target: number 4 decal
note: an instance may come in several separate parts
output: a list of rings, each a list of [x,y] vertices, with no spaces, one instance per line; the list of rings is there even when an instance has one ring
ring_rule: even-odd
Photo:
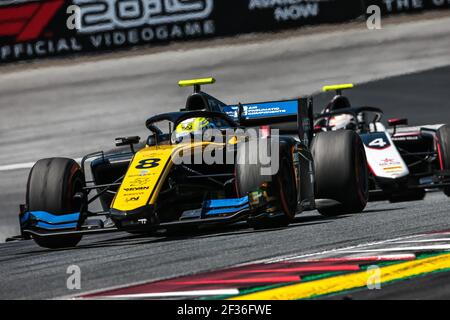
[[[369,147],[376,148],[384,148],[384,147],[389,144],[382,138],[378,138],[373,140],[368,144]]]
[[[374,132],[376,133],[372,133],[362,134],[360,135],[363,142],[366,147],[372,149],[382,150],[388,148],[391,144],[391,143],[386,133],[382,132]]]

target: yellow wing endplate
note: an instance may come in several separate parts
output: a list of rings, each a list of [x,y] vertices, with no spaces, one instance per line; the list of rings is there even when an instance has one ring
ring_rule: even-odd
[[[324,86],[323,88],[323,92],[335,91],[340,92],[343,90],[346,90],[354,88],[354,84],[335,84],[337,85],[332,85]]]
[[[214,84],[216,81],[216,79],[212,77],[208,77],[210,78],[193,79],[189,80],[181,80],[177,83],[180,87],[197,86],[210,84]]]

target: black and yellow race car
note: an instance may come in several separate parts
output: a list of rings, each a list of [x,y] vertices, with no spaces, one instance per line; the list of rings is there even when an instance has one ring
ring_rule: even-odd
[[[201,85],[215,83],[213,78],[180,81],[179,86],[194,86],[194,93],[189,96],[183,110],[153,116],[145,122],[150,134],[142,145],[139,137],[116,138],[117,149],[107,152],[97,152],[85,156],[79,165],[75,160],[64,158],[51,158],[39,160],[32,168],[27,183],[26,204],[20,206],[20,225],[23,238],[33,238],[41,247],[54,248],[77,246],[83,235],[106,232],[125,231],[136,234],[170,233],[211,225],[247,221],[250,226],[259,229],[287,226],[301,211],[318,209],[324,216],[361,212],[365,208],[368,197],[368,177],[364,147],[358,135],[354,131],[324,132],[313,137],[313,121],[312,98],[306,97],[292,100],[232,105],[228,105],[202,91]],[[103,210],[92,210],[92,204],[100,200]]]

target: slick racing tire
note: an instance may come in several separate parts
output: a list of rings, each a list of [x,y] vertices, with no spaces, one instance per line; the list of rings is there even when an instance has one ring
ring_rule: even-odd
[[[249,225],[255,229],[266,229],[284,227],[293,221],[296,213],[297,205],[297,194],[295,176],[293,165],[292,152],[292,148],[295,144],[295,140],[284,137],[280,137],[279,158],[279,171],[272,175],[262,175],[260,170],[264,167],[261,163],[257,152],[249,152],[251,149],[249,143],[255,143],[258,141],[250,141],[239,145],[236,158],[236,187],[239,197],[244,196],[250,192],[257,190],[263,183],[268,182],[272,183],[272,188],[276,193],[275,195],[278,199],[282,212],[274,217],[261,217],[248,220]],[[271,156],[272,160],[276,157]],[[266,143],[270,143],[269,139]]]
[[[347,130],[338,130],[340,131],[318,133],[313,140],[311,149],[314,160],[316,183],[316,199],[324,199],[333,200],[337,202],[327,206],[318,206],[319,213],[326,216],[332,216],[362,212],[366,206],[368,199],[368,175],[367,164],[364,147],[360,138],[355,132]]]
[[[437,133],[439,153],[442,161],[443,169],[446,170],[450,170],[450,126],[448,125],[444,125],[439,129]],[[444,187],[443,191],[449,198],[450,196],[450,187]]]
[[[81,200],[77,200],[73,197],[77,192],[81,192],[85,184],[85,180],[79,165],[73,159],[59,158],[41,159],[34,165],[30,172],[27,185],[26,200],[28,211],[45,211],[55,215],[63,215],[80,211],[82,205]],[[47,236],[45,237],[33,236],[34,240],[39,246],[52,249],[61,248],[73,247],[77,245],[83,236],[80,235],[72,235],[68,236]]]

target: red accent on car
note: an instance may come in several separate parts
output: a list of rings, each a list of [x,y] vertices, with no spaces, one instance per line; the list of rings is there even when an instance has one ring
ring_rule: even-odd
[[[408,120],[405,118],[391,118],[393,119],[389,119],[388,122],[389,126],[408,125]]]
[[[377,176],[372,168],[368,162],[367,164],[369,169],[373,175],[374,176],[376,177]]]
[[[266,125],[264,125],[260,127],[260,133],[262,138],[266,138],[271,136],[271,131],[270,133],[271,129],[270,126]]]
[[[322,272],[345,271],[359,271],[360,269],[359,265],[355,264],[341,264],[339,265],[320,265],[316,266],[312,265],[308,266],[302,266],[289,268],[267,269],[254,269],[250,271],[252,273],[260,274],[261,273],[280,273],[313,272]],[[243,273],[248,272],[250,272],[246,270],[243,271]],[[235,272],[238,273],[240,272]]]
[[[440,145],[440,143],[437,137],[435,137],[435,139],[437,147],[439,161],[440,165],[440,169],[443,170],[444,170],[443,160],[442,153]]]

